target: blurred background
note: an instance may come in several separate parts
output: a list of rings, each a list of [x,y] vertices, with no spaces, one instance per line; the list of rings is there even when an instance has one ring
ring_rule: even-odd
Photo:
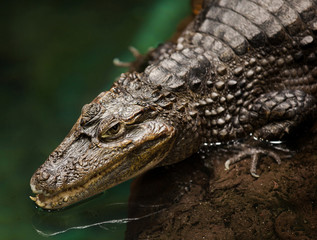
[[[125,228],[126,206],[129,193],[129,182],[119,186],[88,202],[59,213],[48,213],[36,208],[28,197],[31,193],[29,186],[29,180],[33,173],[67,134],[78,117],[82,106],[92,100],[102,91],[109,89],[113,81],[126,70],[113,66],[112,60],[117,57],[123,61],[132,61],[133,57],[128,50],[128,46],[134,46],[144,54],[149,47],[155,47],[172,35],[181,19],[190,13],[190,1],[178,0],[157,0],[85,1],[81,0],[73,1],[50,0],[46,1],[31,1],[13,0],[2,2],[0,10],[0,96],[1,110],[0,167],[0,239],[42,239],[44,235],[54,235],[50,239],[123,239]],[[94,224],[99,221],[111,222],[109,225]],[[104,208],[106,217],[100,213],[100,208]],[[112,222],[117,218],[123,221]],[[93,217],[87,221],[88,214]],[[71,228],[81,228],[68,231]]]

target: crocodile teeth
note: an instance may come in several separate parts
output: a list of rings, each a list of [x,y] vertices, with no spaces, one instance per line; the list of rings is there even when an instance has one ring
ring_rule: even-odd
[[[39,207],[44,208],[48,205],[40,201],[36,201],[36,203]]]
[[[36,202],[37,198],[32,196],[29,196],[29,197],[32,201]]]

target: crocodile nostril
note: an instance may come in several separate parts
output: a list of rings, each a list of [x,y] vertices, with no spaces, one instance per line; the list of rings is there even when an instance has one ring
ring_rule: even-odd
[[[40,174],[39,179],[40,180],[44,181],[47,180],[50,176],[50,174],[48,172],[44,171]]]

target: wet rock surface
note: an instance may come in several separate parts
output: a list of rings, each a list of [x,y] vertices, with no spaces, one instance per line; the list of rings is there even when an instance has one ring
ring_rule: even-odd
[[[210,156],[203,160],[196,155],[180,163],[163,168],[158,168],[146,173],[134,180],[131,189],[129,216],[131,218],[151,214],[147,217],[127,224],[126,239],[245,239],[316,239],[317,233],[317,210],[316,206],[317,194],[317,124],[312,128],[292,137],[293,140],[288,142],[288,148],[292,150],[291,153],[281,153],[282,164],[278,165],[269,158],[263,157],[259,163],[257,171],[261,178],[254,178],[249,174],[250,161],[246,159],[232,166],[229,171],[224,170],[224,163],[232,154],[231,147],[218,147],[212,150]]]

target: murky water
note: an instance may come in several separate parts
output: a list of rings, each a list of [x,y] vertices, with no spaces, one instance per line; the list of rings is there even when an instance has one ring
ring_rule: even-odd
[[[38,210],[35,210],[32,219],[32,224],[34,228],[41,236],[48,237],[67,234],[70,236],[78,231],[82,232],[83,231],[89,232],[94,231],[101,232],[106,239],[113,239],[110,237],[116,237],[116,239],[123,239],[126,224],[135,221],[140,221],[158,213],[153,206],[146,206],[135,203],[128,203],[127,198],[129,191],[125,191],[130,187],[130,182],[127,182],[100,195],[83,203],[78,204],[72,207],[59,211],[50,212]],[[137,216],[129,217],[127,213],[129,208],[134,205],[138,205],[134,207],[146,208],[148,212],[147,214],[140,214]]]
[[[131,61],[132,57],[128,50],[128,46],[132,45],[144,52],[151,46],[155,46],[169,37],[176,27],[178,21],[186,15],[189,8],[183,0],[168,1],[164,0],[147,1],[143,0],[105,1],[76,1],[72,3],[61,1],[28,1],[15,0],[2,3],[0,10],[0,33],[0,99],[1,104],[0,171],[0,239],[46,239],[47,235],[54,239],[123,239],[127,221],[129,221],[127,207],[130,183],[125,183],[108,191],[101,196],[61,212],[46,212],[36,208],[28,197],[31,193],[29,185],[29,180],[35,170],[66,135],[79,115],[82,106],[90,101],[102,91],[109,88],[112,81],[125,69],[119,69],[113,66],[112,61],[116,56],[125,61]]]

